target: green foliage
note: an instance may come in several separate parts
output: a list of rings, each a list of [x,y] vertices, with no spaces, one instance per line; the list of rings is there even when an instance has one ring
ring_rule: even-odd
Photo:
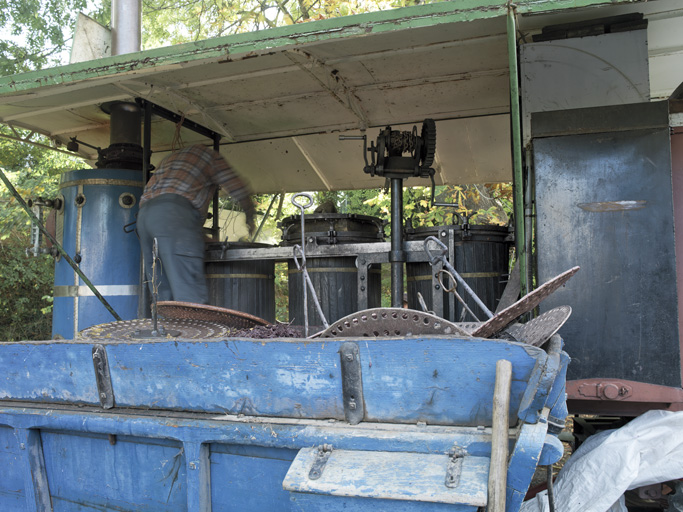
[[[143,0],[143,48],[150,48],[269,28],[360,13],[389,9],[419,3],[415,0],[214,0],[187,0],[181,4],[167,0]]]
[[[53,274],[54,264],[52,258],[45,256],[37,258],[26,256],[25,249],[29,244],[28,237],[18,237],[0,242],[0,340],[7,341],[51,339],[51,311]]]
[[[3,185],[0,189],[0,340],[20,340],[49,339],[51,331],[51,309],[54,262],[49,256],[27,257],[25,251],[30,244],[30,219],[17,200]],[[59,172],[84,166],[81,160],[26,144],[0,139],[0,167],[24,200],[37,197],[52,198],[56,197]]]
[[[70,156],[27,144],[22,144],[6,139],[0,139],[0,166],[24,200],[37,197],[52,198],[56,196],[59,176],[62,172],[85,167],[83,161]],[[0,189],[0,240],[5,240],[11,237],[17,240],[27,236],[30,231],[30,219],[18,202],[3,185]]]
[[[68,44],[72,35],[77,14],[87,6],[87,0],[0,0],[0,26],[4,28],[4,38],[0,40],[0,74],[7,75],[32,70],[59,63],[61,59],[61,52],[68,48]]]

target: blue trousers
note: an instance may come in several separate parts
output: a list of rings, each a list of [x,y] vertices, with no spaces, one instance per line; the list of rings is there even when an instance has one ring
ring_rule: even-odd
[[[204,253],[203,220],[200,214],[187,199],[175,194],[166,194],[147,201],[140,209],[137,220],[137,226],[143,257],[146,279],[152,294],[156,286],[159,301],[171,300],[204,304],[208,303],[208,291],[205,278],[204,261]],[[156,237],[160,262],[156,261],[156,267],[153,273],[153,241]]]

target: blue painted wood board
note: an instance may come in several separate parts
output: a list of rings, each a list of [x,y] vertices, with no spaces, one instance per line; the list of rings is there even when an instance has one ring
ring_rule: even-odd
[[[78,510],[77,506],[84,510],[103,510],[178,512],[186,511],[186,475],[184,453],[180,443],[160,439],[118,436],[115,445],[110,444],[108,436],[102,435],[43,431],[41,436],[51,496],[55,512]]]
[[[26,497],[24,481],[22,476],[26,459],[26,455],[25,450],[21,450],[14,429],[4,426],[0,426],[0,510],[4,511],[23,510],[26,502]]]
[[[232,339],[212,342],[173,341],[132,343],[105,341],[117,406],[300,418],[327,418],[344,419],[338,340],[274,340],[262,341]],[[493,340],[436,338],[359,339],[359,344],[367,421],[464,425],[490,425],[495,364],[498,359],[509,359],[513,366],[510,423],[516,423],[516,412],[535,363],[547,357],[542,350],[520,344]],[[87,343],[26,343],[0,344],[0,369],[8,371],[0,389],[0,399],[98,404],[92,364],[91,345]]]
[[[375,512],[477,512],[477,507],[436,503],[420,503],[392,500],[330,496],[298,493],[292,493],[292,512],[348,512],[352,511]]]
[[[289,498],[281,488],[291,460],[298,451],[325,443],[334,444],[335,451],[402,452],[445,460],[448,451],[454,444],[465,448],[470,455],[479,451],[485,458],[490,450],[490,429],[366,423],[354,426],[334,421],[255,418],[222,415],[185,417],[179,413],[107,412],[89,406],[73,409],[7,406],[0,403],[0,426],[4,452],[0,450],[0,463],[17,470],[14,478],[0,479],[0,497],[21,501],[9,492],[23,483],[15,476],[21,473],[28,450],[21,450],[20,443],[26,432],[36,433],[42,444],[52,500],[56,511],[186,510],[271,510],[288,512],[292,510],[426,511],[474,512],[477,507],[386,499],[347,497],[297,492]],[[531,477],[544,435],[545,423],[522,427],[521,437],[513,453],[508,479],[514,487],[524,486]],[[206,461],[210,461],[210,488],[202,480],[200,471],[193,471],[190,465],[195,459],[201,463],[201,447],[206,447]],[[202,508],[202,488],[210,490],[211,509]],[[508,488],[508,496],[513,504],[521,494],[520,490]],[[22,506],[8,509],[20,512],[35,510]],[[110,445],[108,434],[116,435],[116,445]]]
[[[401,452],[343,450],[333,449],[322,471],[320,478],[313,480],[309,478],[309,472],[317,456],[318,448],[304,448],[298,454],[284,480],[283,487],[290,491],[339,496],[456,504],[483,507],[487,502],[489,458],[467,456],[463,458],[460,482],[456,487],[450,488],[445,486],[449,457],[445,454],[421,454]]]
[[[211,444],[211,499],[213,512],[231,512],[236,510],[236,503],[244,510],[279,512],[288,512],[291,508],[288,492],[283,489],[282,482],[297,452],[296,450],[291,450],[232,445]]]
[[[94,408],[82,409],[75,411],[33,407],[27,408],[0,405],[0,423],[18,428],[33,428],[99,434],[110,434],[169,439],[184,442],[220,443],[271,448],[299,449],[333,442],[339,449],[368,450],[379,447],[386,451],[407,451],[419,453],[446,453],[455,444],[464,448],[471,454],[484,456],[490,453],[491,429],[383,424],[362,424],[354,426],[333,421],[277,419],[264,419],[223,415],[213,417],[185,418],[167,414],[144,413],[134,414],[130,411],[123,413],[106,412]]]
[[[46,342],[0,343],[0,399],[24,400],[51,403],[98,404],[97,388],[94,379],[91,343],[57,342]]]

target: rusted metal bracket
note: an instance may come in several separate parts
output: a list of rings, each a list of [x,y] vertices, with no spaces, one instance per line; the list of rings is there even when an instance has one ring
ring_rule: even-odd
[[[328,444],[324,444],[318,447],[318,452],[309,472],[308,476],[310,480],[316,480],[320,478],[327,462],[333,450],[333,446]]]
[[[113,387],[112,387],[110,371],[106,350],[102,344],[93,345],[92,355],[99,400],[102,408],[107,409],[113,408],[115,404]]]
[[[360,423],[364,418],[365,412],[363,394],[361,363],[358,345],[354,342],[345,342],[341,344],[340,351],[342,382],[342,389],[345,417],[348,422],[353,425]]]
[[[455,446],[448,452],[449,458],[445,481],[445,486],[449,488],[454,488],[459,485],[462,472],[462,468],[463,462],[466,452],[463,448]]]

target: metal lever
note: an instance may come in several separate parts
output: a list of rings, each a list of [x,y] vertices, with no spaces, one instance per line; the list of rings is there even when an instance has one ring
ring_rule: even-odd
[[[329,327],[320,305],[312,283],[308,274],[306,266],[305,247],[305,226],[304,213],[305,209],[313,205],[313,199],[309,194],[303,193],[299,193],[294,195],[291,199],[292,204],[300,209],[301,223],[301,245],[295,245],[293,248],[293,256],[296,266],[302,273],[304,281],[303,286],[304,308],[304,336],[308,337],[309,324],[308,315],[308,289],[309,287],[317,310],[325,328]],[[297,202],[298,197],[304,197],[308,200],[306,204]],[[301,265],[298,259],[299,254],[301,257]]]
[[[434,266],[439,260],[450,273],[456,279],[458,283],[462,285],[478,306],[484,311],[488,318],[492,318],[493,314],[483,303],[481,300],[455,269],[447,260],[445,256],[448,250],[445,244],[433,236],[428,236],[424,242],[424,249],[428,256],[431,265]],[[440,255],[433,255],[430,251],[428,246],[430,241],[434,241],[442,250]]]
[[[465,310],[472,316],[475,321],[480,322],[479,319],[469,307],[464,300],[457,291],[457,281],[455,277],[447,270],[442,269],[438,273],[438,280],[444,291],[448,293],[453,293],[457,299],[462,305]],[[453,284],[452,288],[447,287],[441,278],[444,274],[451,278]]]
[[[304,252],[302,247],[298,244],[293,247],[294,256],[293,256],[297,269],[301,271],[305,282],[304,285],[304,308],[305,330],[305,336],[308,337],[308,327],[307,292],[307,286],[309,289],[317,311],[325,328],[330,327],[323,312],[318,299],[312,282],[306,268],[306,261]],[[301,256],[301,263],[299,263],[298,254]]]

